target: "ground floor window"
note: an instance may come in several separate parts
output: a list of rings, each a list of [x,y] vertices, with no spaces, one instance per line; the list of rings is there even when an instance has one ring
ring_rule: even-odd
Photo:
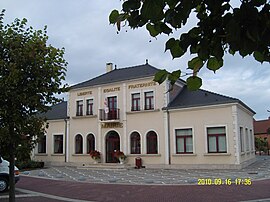
[[[141,152],[141,147],[140,134],[137,132],[133,132],[130,137],[130,144],[131,142],[130,146],[131,150],[130,153],[133,154],[140,154]]]
[[[156,154],[158,153],[158,149],[156,148],[158,148],[157,135],[154,131],[151,131],[147,133],[146,138],[147,142],[145,143],[147,143],[146,148],[147,146],[147,154]]]
[[[79,134],[78,133],[75,137],[75,154],[82,154],[83,152],[83,139],[81,135]]]
[[[190,128],[188,129],[179,129],[175,130],[176,138],[176,153],[178,154],[193,153],[193,144],[192,129]]]
[[[226,131],[225,127],[208,127],[207,130],[208,149],[208,153],[225,153],[227,152],[226,139]]]
[[[54,135],[54,153],[57,154],[63,154],[63,135]]]
[[[244,136],[243,127],[240,127],[240,142],[241,152],[244,152],[245,151],[244,144]]]
[[[42,135],[44,136],[40,137],[38,144],[38,153],[46,153],[46,135]]]
[[[95,150],[95,138],[93,134],[88,134],[87,139],[87,153],[91,153],[90,152]]]

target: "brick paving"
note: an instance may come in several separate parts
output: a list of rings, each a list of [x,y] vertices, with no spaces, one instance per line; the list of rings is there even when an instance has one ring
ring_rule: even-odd
[[[37,201],[41,202],[46,201],[52,202],[57,201],[71,201],[75,202],[92,201],[126,201],[130,202],[135,201],[233,201],[242,201],[264,199],[260,201],[270,201],[270,157],[261,157],[260,155],[255,163],[241,170],[176,170],[154,169],[119,169],[115,170],[99,169],[80,169],[73,167],[54,167],[26,172],[22,174],[21,179],[16,186],[17,188],[16,201],[22,202],[29,201]],[[199,179],[211,179],[213,183],[215,179],[220,179],[224,183],[227,178],[232,182],[236,179],[251,179],[252,185],[237,185],[232,183],[231,185],[207,185],[201,186],[197,185]],[[9,200],[2,194],[0,194],[0,202]]]

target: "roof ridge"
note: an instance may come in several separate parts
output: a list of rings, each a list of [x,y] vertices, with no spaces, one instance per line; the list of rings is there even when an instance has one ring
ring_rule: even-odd
[[[145,64],[144,64],[133,66],[120,68],[116,68],[109,72],[106,72],[100,75],[85,81],[81,82],[78,83],[72,86],[71,85],[71,89],[74,89],[89,85],[92,83],[92,85],[97,83],[102,84],[110,83],[110,81],[113,82],[115,82],[127,80],[138,78],[147,77],[151,74],[151,77],[155,72],[159,71],[159,69],[147,63]],[[127,73],[129,69],[132,72],[134,72],[127,75]],[[139,71],[134,70],[137,68],[140,68]],[[144,67],[146,70],[145,72],[143,69]],[[121,74],[122,76],[122,77],[120,76]]]

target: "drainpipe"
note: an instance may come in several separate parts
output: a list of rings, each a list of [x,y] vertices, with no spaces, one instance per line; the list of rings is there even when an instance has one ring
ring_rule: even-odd
[[[65,162],[68,162],[68,152],[67,148],[68,142],[68,123],[69,117],[68,117],[64,119],[65,123]]]
[[[167,115],[167,121],[168,135],[168,162],[170,166],[171,164],[171,146],[170,141],[171,143],[170,138],[170,114],[168,109],[166,109]]]

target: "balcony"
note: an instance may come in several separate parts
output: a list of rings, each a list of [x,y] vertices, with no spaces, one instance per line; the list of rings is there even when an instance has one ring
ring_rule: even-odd
[[[106,112],[105,114],[105,110],[104,109],[100,109],[99,112],[100,121],[106,121],[111,122],[109,121],[113,122],[117,121],[118,123],[120,119],[120,109],[116,108],[118,109],[110,109],[107,114]]]

